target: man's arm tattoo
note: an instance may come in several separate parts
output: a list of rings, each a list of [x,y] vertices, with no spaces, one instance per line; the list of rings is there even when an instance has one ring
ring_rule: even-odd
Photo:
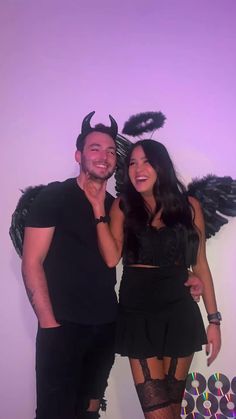
[[[35,308],[34,297],[34,292],[31,288],[26,285],[26,277],[23,273],[23,278],[24,282],[27,295],[30,302],[34,311],[36,312]]]
[[[26,292],[30,302],[32,306],[34,311],[36,311],[36,309],[34,299],[34,291],[31,289],[27,287],[26,288]]]

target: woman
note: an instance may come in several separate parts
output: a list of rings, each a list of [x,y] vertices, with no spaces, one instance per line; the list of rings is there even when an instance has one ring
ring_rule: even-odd
[[[121,197],[115,200],[111,210],[109,227],[105,216],[104,203],[105,184],[99,190],[93,190],[88,179],[85,192],[92,205],[97,224],[98,241],[101,253],[108,266],[116,266],[122,255],[124,267],[119,295],[120,299],[120,309],[117,332],[117,352],[129,358],[134,381],[145,419],[164,418],[172,419],[180,417],[181,403],[187,376],[194,352],[202,349],[202,344],[207,343],[208,365],[212,363],[220,349],[220,323],[211,275],[206,258],[205,247],[204,221],[199,203],[195,198],[187,198],[184,187],[177,178],[172,162],[166,149],[162,144],[153,140],[140,140],[132,146],[126,162],[125,190]],[[198,306],[191,297],[189,291],[184,285],[188,275],[188,267],[192,267],[194,274],[201,278],[204,284],[203,298],[209,321],[206,335]]]

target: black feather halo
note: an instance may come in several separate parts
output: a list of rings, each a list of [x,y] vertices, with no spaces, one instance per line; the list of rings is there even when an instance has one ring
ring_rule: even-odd
[[[164,114],[161,112],[144,112],[131,116],[129,119],[124,125],[123,131],[121,131],[125,134],[133,136],[138,136],[144,133],[150,132],[160,128],[162,127],[166,118]]]

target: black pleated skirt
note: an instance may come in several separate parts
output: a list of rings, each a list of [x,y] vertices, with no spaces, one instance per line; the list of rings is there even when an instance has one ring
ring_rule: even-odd
[[[144,358],[156,356],[160,358],[164,356],[173,357],[186,357],[202,349],[202,345],[207,343],[206,333],[200,311],[198,305],[191,297],[189,288],[184,285],[188,277],[188,273],[186,267],[176,266],[169,267],[151,268],[129,267],[124,267],[119,294],[119,310],[117,327],[116,348],[116,352],[123,356],[127,356],[133,358]]]

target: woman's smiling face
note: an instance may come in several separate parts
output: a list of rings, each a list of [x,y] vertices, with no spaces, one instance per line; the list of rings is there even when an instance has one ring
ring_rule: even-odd
[[[137,192],[138,192],[144,195],[149,195],[153,193],[153,187],[157,179],[157,174],[155,170],[149,162],[143,150],[142,146],[138,146],[133,149],[130,159],[129,168],[128,172],[130,180]]]

